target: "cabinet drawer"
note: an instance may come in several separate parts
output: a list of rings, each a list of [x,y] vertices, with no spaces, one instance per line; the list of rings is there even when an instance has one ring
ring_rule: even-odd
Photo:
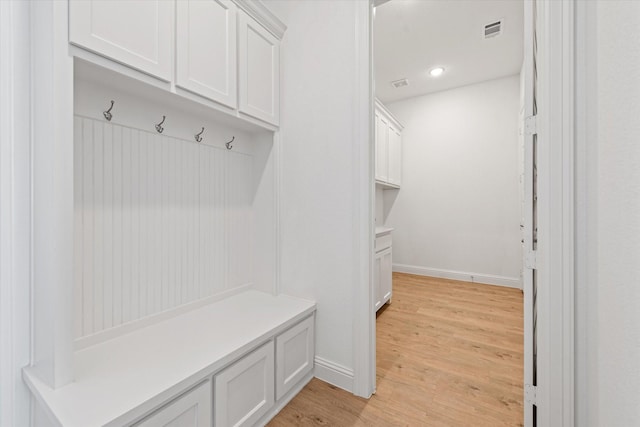
[[[270,341],[225,369],[215,376],[214,408],[215,426],[220,427],[226,427],[253,426],[274,404],[274,343]]]
[[[392,246],[392,239],[391,234],[386,234],[380,236],[376,238],[375,245],[375,252],[379,252]]]
[[[135,424],[135,427],[211,427],[211,382],[207,380],[196,388],[186,393],[172,402],[161,408],[139,423]]]
[[[306,375],[313,370],[314,362],[314,316],[310,316],[280,335],[276,339],[276,388],[277,400],[282,397]]]

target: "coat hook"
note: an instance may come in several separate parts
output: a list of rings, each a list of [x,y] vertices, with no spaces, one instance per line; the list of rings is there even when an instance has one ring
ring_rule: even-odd
[[[225,143],[226,148],[229,150],[231,150],[233,148],[232,144],[235,139],[235,136],[233,136],[231,141],[230,139],[230,141]]]
[[[167,117],[163,115],[163,118],[161,122],[155,125],[155,129],[156,129],[158,133],[162,133],[164,129],[161,125],[163,124],[166,118]]]
[[[107,121],[111,121],[112,117],[111,111],[114,105],[114,101],[112,100],[111,99],[111,104],[108,110],[103,112],[103,114],[105,118]]]
[[[194,137],[196,142],[200,143],[202,140],[202,135],[205,129],[203,126],[201,132],[195,135]]]

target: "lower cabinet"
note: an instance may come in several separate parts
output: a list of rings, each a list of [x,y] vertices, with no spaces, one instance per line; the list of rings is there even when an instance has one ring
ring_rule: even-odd
[[[314,362],[314,319],[312,315],[283,333],[276,338],[276,398],[280,399],[305,377],[309,373],[313,370]]]
[[[392,298],[392,243],[390,234],[385,234],[376,238],[376,252],[374,258],[374,278],[373,283],[374,305],[374,311],[376,311]]]
[[[168,403],[134,426],[139,427],[243,427],[258,425],[275,414],[276,401],[280,405],[293,397],[290,391],[310,377],[314,366],[314,315],[310,315],[268,341],[201,382],[201,383]]]
[[[211,381],[207,380],[198,386],[165,406],[151,415],[141,422],[135,425],[137,427],[211,427],[212,402],[211,395]]]
[[[228,427],[252,426],[271,409],[275,402],[274,391],[274,345],[272,340],[214,376],[215,387],[214,398],[215,426]]]

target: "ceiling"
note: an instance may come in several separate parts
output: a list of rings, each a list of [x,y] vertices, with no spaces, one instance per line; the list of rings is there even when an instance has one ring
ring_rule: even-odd
[[[374,25],[374,56],[376,95],[384,103],[520,73],[523,57],[523,0],[392,0],[376,7]],[[501,35],[484,40],[484,25],[503,19],[503,31]],[[437,66],[445,67],[445,71],[439,78],[429,76],[429,70]],[[395,89],[390,82],[407,77],[410,85]]]

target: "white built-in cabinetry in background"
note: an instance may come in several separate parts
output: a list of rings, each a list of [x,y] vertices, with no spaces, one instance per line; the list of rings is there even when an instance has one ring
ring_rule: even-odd
[[[226,107],[225,111],[240,117],[247,116],[275,126],[279,125],[279,44],[285,28],[263,7],[259,8],[268,18],[260,24],[252,15],[257,3],[248,1],[236,2],[229,0],[152,0],[123,2],[103,0],[70,0],[70,42],[86,50],[157,78],[169,83],[168,90],[182,94],[181,89]]]
[[[391,235],[392,229],[381,227],[376,230],[374,265],[374,287],[373,291],[374,297],[374,311],[379,310],[385,303],[389,302],[392,296],[392,239]]]
[[[380,101],[376,99],[375,110],[375,175],[376,183],[387,188],[400,188],[401,184],[402,148],[402,138],[401,134],[403,127]]]

